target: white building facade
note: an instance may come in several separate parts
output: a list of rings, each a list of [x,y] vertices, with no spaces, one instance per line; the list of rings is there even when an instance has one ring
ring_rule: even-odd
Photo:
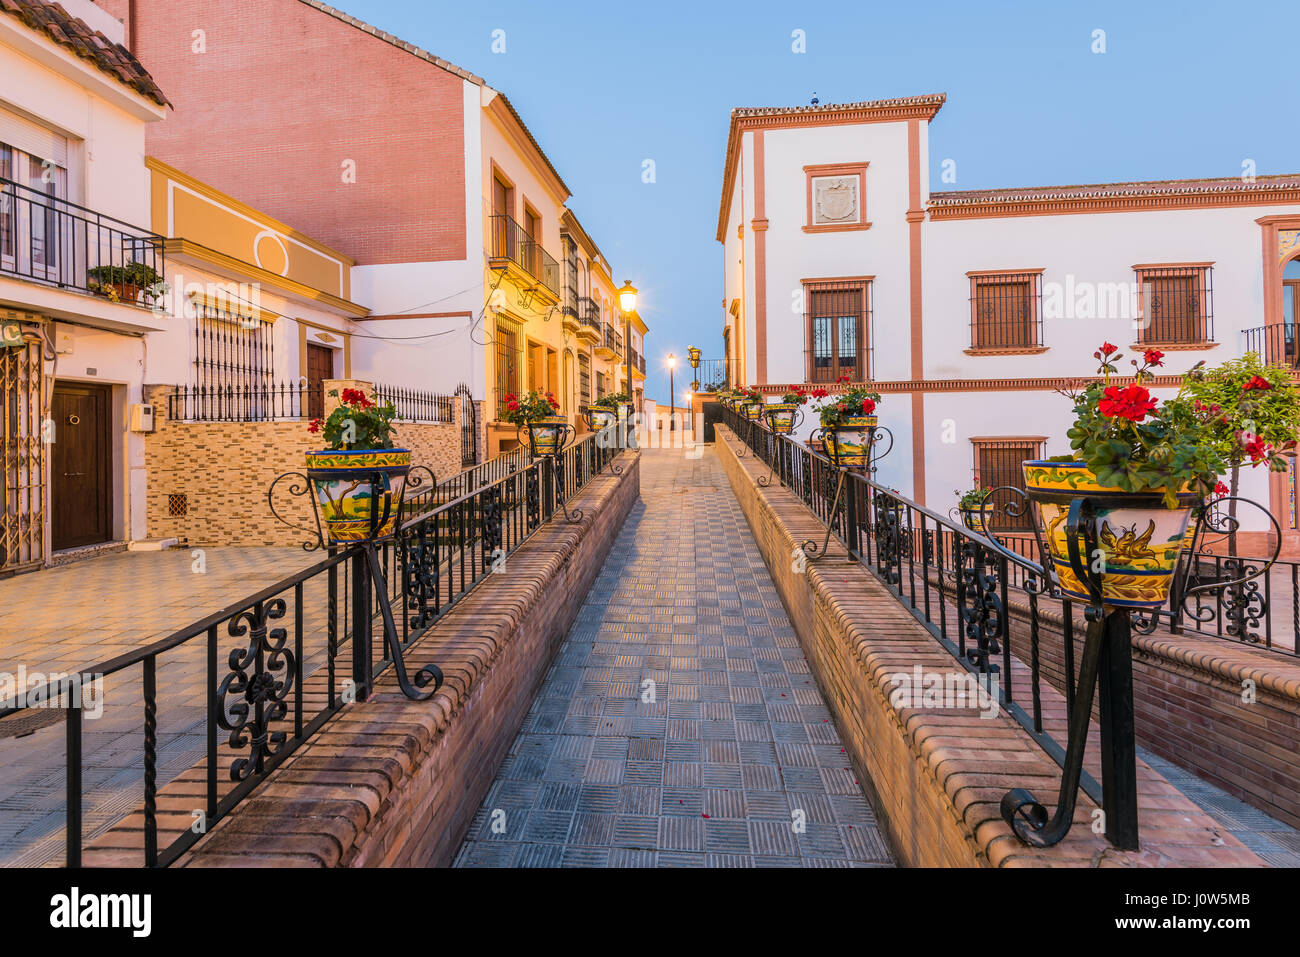
[[[879,481],[943,512],[953,503],[953,489],[1018,484],[1021,459],[1067,452],[1071,402],[1054,391],[1097,372],[1093,352],[1107,340],[1131,357],[1150,347],[1166,352],[1164,370],[1176,375],[1203,359],[1209,366],[1253,349],[1270,360],[1295,365],[1294,319],[1300,272],[1300,176],[1154,182],[959,192],[930,190],[929,129],[945,98],[935,95],[843,105],[735,110],[732,115],[717,236],[724,251],[724,348],[730,380],[776,392],[791,382],[834,389],[841,375],[881,392],[880,420],[895,436],[895,450],[880,463]],[[1292,547],[1298,542],[1294,476],[1245,470],[1241,493],[1268,505]],[[1157,379],[1156,396],[1168,395],[1173,379]],[[1246,526],[1264,530],[1268,520],[1261,515]],[[800,431],[807,436],[817,424],[810,415]]]

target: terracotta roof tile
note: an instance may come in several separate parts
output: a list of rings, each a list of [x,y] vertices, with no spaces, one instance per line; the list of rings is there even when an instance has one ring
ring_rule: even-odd
[[[163,106],[172,106],[145,67],[123,46],[113,42],[78,18],[72,16],[60,4],[43,0],[0,0],[0,12],[15,16],[32,29],[43,34],[57,44],[70,50],[79,57],[91,61],[99,69],[133,90]]]

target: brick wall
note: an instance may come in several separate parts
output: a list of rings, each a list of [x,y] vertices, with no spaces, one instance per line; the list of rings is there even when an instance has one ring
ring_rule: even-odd
[[[267,503],[267,490],[274,479],[284,472],[304,470],[306,452],[323,446],[319,436],[308,433],[306,421],[266,422],[186,422],[169,420],[167,398],[172,386],[150,385],[145,388],[145,401],[154,404],[156,429],[145,441],[146,501],[147,536],[153,538],[177,537],[192,545],[298,545],[313,535],[291,529],[276,520]],[[397,423],[396,442],[412,450],[412,465],[427,465],[441,481],[461,471],[460,402],[455,402],[455,424]],[[288,479],[277,488],[276,507],[287,520],[314,530],[315,526],[307,496],[290,496]],[[175,495],[184,497],[183,514],[177,514]]]
[[[465,259],[466,243],[463,78],[297,0],[138,0],[128,34],[135,52],[174,105],[164,122],[149,124],[147,152],[365,264]],[[101,5],[120,18],[127,18],[128,0],[106,0]],[[344,182],[344,161],[355,163],[355,182]]]
[[[845,551],[834,542],[825,561],[800,571],[791,556],[798,543],[810,539],[821,542],[822,526],[800,501],[785,488],[759,488],[756,480],[768,467],[753,457],[736,458],[728,428],[718,425],[716,449],[786,607],[819,686],[833,714],[852,766],[871,800],[899,863],[915,866],[1260,866],[1260,860],[1151,768],[1138,761],[1140,812],[1145,830],[1140,853],[1117,851],[1088,827],[1095,804],[1081,792],[1069,835],[1055,847],[1039,849],[1023,846],[1000,817],[999,800],[1011,787],[1026,787],[1053,811],[1062,771],[1018,724],[1004,712],[988,719],[969,709],[895,706],[890,700],[891,676],[918,665],[928,674],[964,674],[964,670],[865,567],[844,561]],[[1096,774],[1099,751],[1093,727],[1086,766]]]

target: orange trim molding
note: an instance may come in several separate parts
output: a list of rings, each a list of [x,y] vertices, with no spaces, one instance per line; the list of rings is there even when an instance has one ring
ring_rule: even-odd
[[[929,94],[920,96],[852,103],[790,108],[737,108],[732,111],[727,146],[716,236],[719,242],[724,242],[727,217],[736,183],[736,173],[744,132],[767,129],[778,130],[791,128],[921,120],[930,121],[946,101],[946,94]]]
[[[765,165],[764,130],[760,128],[754,131],[754,225],[755,323],[756,379],[758,383],[766,382],[767,362],[766,317],[767,289],[766,264]],[[762,222],[762,229],[757,225]]]
[[[959,197],[932,200],[927,210],[931,221],[1047,215],[1065,215],[1181,209],[1196,209],[1300,203],[1300,186],[1280,185],[1275,187],[1260,187],[1250,190],[1216,189],[1142,193],[1081,193],[1047,196],[1016,195],[988,196],[964,200]]]

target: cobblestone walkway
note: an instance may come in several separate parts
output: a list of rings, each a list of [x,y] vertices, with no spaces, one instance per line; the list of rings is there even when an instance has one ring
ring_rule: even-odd
[[[641,504],[634,508],[583,606],[457,857],[456,866],[881,866],[891,862],[872,812],[847,763],[840,740],[753,538],[711,448],[692,461],[681,450],[643,452]]]

